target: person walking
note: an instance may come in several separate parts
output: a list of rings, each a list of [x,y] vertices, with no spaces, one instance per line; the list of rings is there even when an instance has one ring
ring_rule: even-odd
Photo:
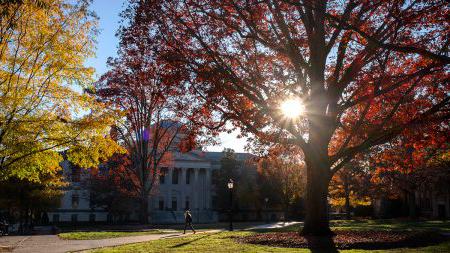
[[[183,235],[184,233],[185,235],[187,226],[189,226],[192,230],[195,235],[196,232],[192,225],[192,216],[189,210],[186,210],[184,214],[185,218],[185,224],[184,231]]]

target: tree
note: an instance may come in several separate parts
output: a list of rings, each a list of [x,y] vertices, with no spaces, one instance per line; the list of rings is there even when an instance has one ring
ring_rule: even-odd
[[[406,134],[402,136],[392,140],[374,153],[376,170],[373,176],[372,181],[376,183],[379,188],[390,189],[391,191],[386,193],[394,196],[398,196],[403,199],[403,213],[408,215],[412,218],[416,218],[416,191],[422,186],[427,184],[431,185],[448,175],[448,161],[449,139],[448,132],[449,126],[447,121],[437,125],[429,125],[418,130],[410,131]]]
[[[238,0],[214,1],[182,1],[174,0],[132,1],[137,7],[139,37],[143,40],[150,38],[160,41],[159,60],[171,69],[177,69],[181,75],[175,77],[196,96],[195,105],[214,115],[211,120],[230,120],[245,133],[250,133],[263,142],[297,147],[303,150],[307,169],[306,204],[307,213],[302,233],[314,235],[330,234],[327,210],[328,185],[333,175],[358,154],[366,152],[372,147],[388,142],[408,129],[421,127],[424,123],[434,124],[449,118],[449,102],[448,67],[449,27],[446,16],[449,9],[447,1],[337,1],[333,0],[303,1],[242,1]],[[292,119],[281,114],[280,105],[288,99],[301,99],[306,111],[299,117]]]
[[[357,205],[370,205],[371,203],[370,195],[372,188],[370,180],[373,172],[363,163],[366,161],[367,157],[364,156],[358,160],[365,159],[361,162],[353,161],[349,163],[336,173],[331,180],[329,188],[330,204],[334,206],[345,206],[346,218],[351,219],[351,208]]]
[[[202,130],[188,119],[194,120],[195,115],[191,117],[190,104],[184,103],[189,93],[175,77],[179,70],[167,68],[163,63],[157,61],[155,56],[159,49],[154,39],[141,36],[143,32],[151,33],[151,31],[139,26],[139,17],[135,16],[136,6],[130,5],[122,14],[124,24],[118,31],[120,42],[117,58],[107,60],[111,70],[104,74],[96,84],[96,94],[99,100],[107,104],[111,111],[122,115],[121,119],[116,121],[111,134],[127,150],[127,155],[122,157],[123,163],[119,164],[130,179],[140,201],[140,220],[144,223],[148,223],[148,199],[158,182],[162,167],[168,167],[172,161],[173,153],[181,151],[188,151],[194,147],[196,134]]]
[[[43,0],[39,1],[26,0],[2,2],[0,25],[0,60],[1,64],[0,75],[0,180],[5,180],[10,177],[25,178],[39,180],[39,171],[57,166],[62,159],[58,152],[68,149],[68,159],[84,168],[95,166],[118,150],[117,144],[107,136],[113,117],[105,112],[102,104],[98,103],[93,96],[79,91],[90,86],[93,69],[84,67],[83,64],[87,57],[93,55],[94,39],[96,32],[96,21],[93,15],[88,11],[89,1]]]
[[[133,184],[132,179],[126,171],[125,167],[128,160],[126,154],[116,154],[108,160],[108,162],[104,163],[100,168],[91,170],[90,179],[86,182],[88,188],[91,193],[90,202],[93,208],[97,207],[105,209],[108,213],[112,215],[114,220],[120,219],[127,216],[134,210],[129,208],[140,202],[138,202],[138,197],[137,192],[133,190]]]
[[[260,203],[256,203],[259,196],[257,184],[256,165],[254,160],[250,157],[244,160],[239,160],[236,155],[233,149],[223,149],[223,156],[220,161],[221,165],[220,169],[214,179],[216,187],[217,206],[220,211],[229,211],[230,209],[247,209],[258,208]],[[234,183],[233,194],[233,203],[230,203],[229,190],[227,186],[230,179],[232,179]]]
[[[271,207],[280,206],[284,211],[286,219],[289,211],[294,207],[298,206],[298,202],[305,197],[304,196],[306,183],[305,166],[302,154],[298,149],[293,149],[289,150],[279,146],[275,146],[270,149],[269,153],[258,161],[259,184],[259,189],[261,200],[264,201],[264,198],[268,198]]]
[[[11,177],[4,181],[0,185],[0,209],[7,210],[10,216],[14,219],[18,219],[21,226],[21,232],[25,232],[28,228],[32,227],[34,221],[39,221],[43,214],[48,211],[59,206],[61,197],[64,193],[62,189],[67,185],[62,176],[56,167],[54,167],[47,170],[39,172],[38,179],[24,179],[15,177]]]

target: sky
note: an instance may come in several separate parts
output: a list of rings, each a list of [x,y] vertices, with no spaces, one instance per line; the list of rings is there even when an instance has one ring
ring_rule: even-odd
[[[125,0],[94,0],[91,9],[96,12],[96,13],[99,18],[99,34],[97,40],[96,56],[87,60],[86,65],[96,68],[96,78],[97,78],[107,71],[106,61],[108,57],[112,57],[116,56],[118,40],[115,34],[119,26],[120,19],[119,14],[124,7]],[[224,148],[229,148],[233,149],[237,152],[245,152],[244,149],[247,140],[236,138],[240,132],[236,131],[230,134],[225,133],[219,134],[221,145],[205,147],[206,150],[211,151],[223,151]]]

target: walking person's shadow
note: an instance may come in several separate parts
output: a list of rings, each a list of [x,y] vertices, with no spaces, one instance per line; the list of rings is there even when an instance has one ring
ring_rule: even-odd
[[[185,246],[197,241],[201,240],[212,235],[213,234],[209,234],[201,236],[189,241],[180,243],[170,247],[171,248],[177,248]]]

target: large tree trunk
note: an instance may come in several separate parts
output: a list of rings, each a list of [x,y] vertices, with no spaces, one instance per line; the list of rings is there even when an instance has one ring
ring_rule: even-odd
[[[141,224],[147,224],[148,222],[148,197],[144,195],[144,196],[141,197],[140,216],[141,216],[140,219]]]
[[[317,153],[310,154],[306,154],[307,174],[306,197],[306,215],[303,229],[301,232],[302,235],[331,235],[332,233],[329,227],[328,206],[327,196],[328,194],[328,187],[330,179],[330,169],[324,156],[320,157]]]

